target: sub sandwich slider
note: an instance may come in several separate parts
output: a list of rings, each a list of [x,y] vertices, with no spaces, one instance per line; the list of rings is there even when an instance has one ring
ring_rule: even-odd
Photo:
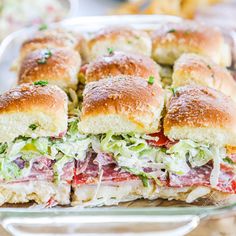
[[[0,96],[0,163],[0,183],[1,199],[0,204],[9,203],[22,203],[34,201],[40,204],[52,205],[61,204],[70,204],[70,183],[73,176],[74,162],[73,157],[67,156],[63,150],[64,145],[71,141],[68,133],[67,142],[63,141],[67,130],[67,96],[62,90],[55,86],[49,85],[44,81],[39,81],[32,84],[24,84],[8,91]]]
[[[230,98],[215,90],[210,88],[198,86],[185,86],[173,91],[173,95],[170,99],[167,105],[167,112],[164,121],[164,133],[168,138],[176,143],[166,151],[167,154],[171,153],[169,166],[170,165],[172,170],[169,174],[169,186],[176,190],[187,187],[190,195],[182,194],[180,199],[191,202],[199,197],[203,197],[213,202],[222,201],[228,202],[235,199],[236,193],[235,151],[236,139],[236,112],[235,114],[236,105]]]
[[[124,52],[119,52],[115,51],[113,52],[107,53],[107,55],[102,56],[89,63],[86,70],[85,78],[87,83],[90,82],[99,80],[103,78],[122,75],[142,77],[142,78],[149,79],[150,76],[155,78],[155,82],[160,82],[159,70],[159,66],[150,58],[144,55],[137,54]]]
[[[95,59],[99,56],[106,55],[108,51],[120,51],[136,53],[142,54],[147,56],[151,56],[151,51],[152,45],[151,40],[148,34],[144,31],[128,27],[122,26],[124,27],[110,27],[102,28],[97,32],[89,39],[87,44],[88,48],[89,62]]]
[[[173,65],[176,60],[180,56],[184,53],[194,53],[199,54],[208,58],[215,62],[217,64],[224,66],[231,66],[231,55],[229,45],[226,43],[222,34],[218,29],[201,24],[188,21],[180,23],[171,23],[165,24],[161,27],[154,31],[152,35],[152,56],[158,63],[168,65]]]
[[[172,87],[178,87],[186,85],[195,85],[193,84],[200,85],[210,87],[220,91],[225,94],[231,97],[236,102],[236,83],[231,74],[227,69],[216,64],[209,59],[200,55],[189,53],[181,55],[175,63],[172,77],[173,79]]]
[[[74,191],[72,205],[110,205],[143,197],[150,198],[154,198],[155,194],[154,192],[155,186],[152,182],[160,182],[158,177],[153,180],[152,176],[159,176],[165,180],[165,173],[163,174],[161,170],[151,173],[154,168],[159,168],[159,164],[152,166],[153,162],[148,160],[154,160],[153,148],[147,143],[145,138],[146,134],[158,132],[161,117],[161,113],[164,105],[164,92],[158,84],[139,77],[125,76],[116,76],[89,83],[85,86],[82,108],[81,120],[78,125],[79,131],[87,136],[90,141],[90,145],[85,159],[78,159],[76,162],[76,169],[73,184]],[[149,179],[150,176],[150,185],[148,185]],[[146,136],[153,139],[157,138]],[[147,172],[143,171],[144,168]]]
[[[20,50],[20,61],[31,52],[35,50],[49,48],[69,48],[77,51],[82,56],[83,60],[86,55],[87,51],[86,46],[86,42],[83,36],[80,34],[76,32],[68,30],[57,28],[55,29],[50,29],[40,30],[34,34],[34,36],[30,38],[23,42],[23,43]]]
[[[70,88],[76,90],[78,82],[78,74],[81,64],[81,59],[79,53],[69,48],[61,48],[51,49],[48,48],[44,49],[39,49],[29,53],[22,61],[19,69],[18,80],[18,84],[34,82],[41,80],[48,81],[49,84],[57,85],[64,90],[68,91]]]

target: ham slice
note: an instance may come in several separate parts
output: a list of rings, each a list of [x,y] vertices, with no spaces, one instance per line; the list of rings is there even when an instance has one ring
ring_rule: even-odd
[[[116,182],[120,182],[133,179],[139,179],[139,177],[131,174],[131,173],[121,170],[114,161],[114,160],[111,159],[109,155],[105,154],[98,154],[93,153],[93,154],[89,156],[90,158],[87,157],[85,161],[83,162],[77,161],[74,179],[73,184],[74,186],[78,185],[87,184],[96,184],[98,181],[101,170],[103,171],[102,181],[106,182],[109,181]],[[84,167],[84,163],[86,163],[86,168]],[[103,158],[104,156],[104,160],[100,160]],[[77,168],[81,168],[84,170],[79,169]]]
[[[189,171],[186,175],[178,175],[171,173],[169,175],[169,186],[172,187],[183,187],[200,186],[204,186],[211,187],[210,182],[210,177],[212,169],[212,165],[208,164],[201,167],[194,168]],[[217,190],[222,192],[231,193],[236,193],[236,176],[232,170],[226,169],[221,169],[221,173],[219,177],[218,185],[214,188]]]

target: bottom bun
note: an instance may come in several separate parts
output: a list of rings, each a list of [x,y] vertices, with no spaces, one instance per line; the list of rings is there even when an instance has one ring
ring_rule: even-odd
[[[30,182],[12,183],[0,183],[0,205],[7,203],[26,203],[32,201],[36,202],[38,204],[50,204],[50,201],[52,201],[56,204],[61,205],[66,205],[70,204],[70,193],[71,189],[70,185],[65,183],[59,184],[55,184],[51,182],[41,181],[28,181]]]
[[[190,203],[201,200],[202,205],[218,204],[223,205],[232,203],[236,201],[236,195],[234,194],[223,193],[209,188],[201,186],[195,187],[184,187],[180,188],[168,187],[159,187],[151,183],[148,187],[144,187],[142,182],[138,180],[134,180],[132,181],[108,184],[94,185],[83,185],[77,186],[73,188],[72,202],[72,206],[90,207],[116,205],[122,202],[132,201],[143,198],[143,199],[154,200],[159,198],[171,200],[179,200],[187,202],[185,203]]]

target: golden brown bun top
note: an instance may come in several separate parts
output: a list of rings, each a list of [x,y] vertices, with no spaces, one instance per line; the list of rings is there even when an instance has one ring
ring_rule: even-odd
[[[72,49],[66,48],[60,48],[56,49],[42,49],[36,50],[28,54],[23,60],[20,68],[19,75],[19,84],[23,83],[34,82],[40,80],[45,80],[52,84],[58,85],[59,87],[66,88],[70,87],[75,88],[78,82],[77,75],[80,68],[81,62],[80,56],[77,52]]]
[[[227,69],[216,64],[209,59],[200,55],[190,53],[184,54],[175,62],[174,69],[173,78],[173,82],[172,86],[176,87],[193,84],[201,85],[210,87],[220,91],[225,94],[229,96],[234,100],[236,100],[236,83],[230,73]]]
[[[120,37],[125,38],[125,37],[129,38],[132,37],[138,39],[143,36],[147,36],[147,33],[143,31],[139,30],[129,27],[122,26],[120,27],[107,27],[100,30],[92,37],[88,43],[88,46],[91,47],[96,41],[105,40],[103,39],[115,40]]]
[[[25,41],[22,45],[20,53],[21,55],[21,59],[25,57],[28,53],[37,49],[46,48],[56,48],[60,47],[64,48],[67,47],[75,49],[79,49],[81,44],[83,44],[84,40],[83,36],[76,32],[66,30],[58,28],[59,29],[49,29],[36,32],[34,36],[31,38]]]
[[[160,81],[159,72],[159,67],[152,59],[148,57],[143,55],[124,52],[114,52],[110,54],[100,57],[99,57],[89,64],[86,73],[86,82],[96,81],[106,77],[116,76],[123,75],[130,75],[140,77],[147,79],[151,76],[154,76],[156,81]]]
[[[12,89],[3,94],[0,95],[0,114],[30,111],[32,108],[35,109],[39,108],[52,113],[56,114],[60,114],[61,111],[63,114],[67,105],[67,95],[60,89],[56,86],[48,85],[44,86],[31,84],[22,84],[22,85]]]
[[[212,130],[226,130],[231,133],[236,134],[236,105],[230,98],[219,92],[213,89],[207,87],[197,86],[185,86],[177,89],[174,95],[170,99],[167,106],[167,113],[164,120],[164,130],[167,135],[171,129],[178,128],[182,128],[186,127],[191,128],[208,128]]]
[[[220,64],[225,63],[221,61],[224,60],[222,53],[223,50],[224,40],[222,33],[217,29],[213,27],[206,26],[206,25],[189,21],[178,23],[172,23],[166,24],[161,27],[155,31],[154,31],[152,35],[153,49],[162,48],[164,54],[164,50],[169,50],[169,48],[172,48],[173,52],[176,50],[182,51],[182,53],[186,52],[190,52],[200,54],[206,56],[210,58],[217,63]]]
[[[182,70],[180,72],[185,73],[191,75],[191,72],[195,72],[198,73],[199,77],[206,78],[210,78],[211,77],[216,82],[224,79],[225,78],[229,79],[228,78],[232,79],[232,77],[229,71],[225,68],[218,65],[208,58],[197,54],[190,53],[186,53],[181,56],[176,62],[174,66],[174,71]],[[202,85],[207,85],[208,81],[207,80],[205,84]]]
[[[158,130],[159,122],[161,116],[160,114],[163,108],[164,102],[164,93],[161,87],[156,84],[150,84],[145,80],[143,78],[131,76],[117,76],[88,83],[85,88],[84,93],[84,98],[82,107],[81,126],[84,131],[94,133],[104,133],[108,131],[108,126],[112,123],[111,129],[115,132],[129,132],[133,131],[142,132],[154,132]],[[89,122],[85,122],[91,119],[94,127]]]

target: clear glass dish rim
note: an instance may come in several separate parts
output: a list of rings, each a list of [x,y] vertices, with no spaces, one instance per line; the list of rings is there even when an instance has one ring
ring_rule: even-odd
[[[47,208],[43,209],[38,207],[34,208],[16,207],[4,207],[0,208],[0,217],[6,217],[10,216],[19,217],[28,216],[33,217],[56,216],[66,216],[69,214],[73,216],[96,216],[94,215],[109,216],[123,215],[130,216],[135,215],[164,216],[173,215],[171,216],[184,215],[195,215],[203,217],[208,216],[215,216],[219,214],[236,211],[236,203],[228,205],[220,206],[195,206],[197,205],[182,207],[178,206],[172,207],[145,207],[135,208],[109,207],[93,208],[71,207],[58,207],[49,209]],[[151,26],[165,22],[179,22],[183,20],[179,17],[164,15],[130,15],[118,16],[112,15],[114,16],[102,16],[80,17],[66,19],[60,22],[50,24],[50,27],[89,27],[99,27],[107,25],[120,25],[124,24],[137,25],[143,25],[143,27],[147,26]],[[21,37],[26,34],[32,33],[38,29],[38,27],[32,27],[24,28],[9,35],[4,39],[0,45],[0,66],[4,59],[3,57],[6,51],[17,37]],[[117,17],[119,17],[119,22],[117,22]]]

